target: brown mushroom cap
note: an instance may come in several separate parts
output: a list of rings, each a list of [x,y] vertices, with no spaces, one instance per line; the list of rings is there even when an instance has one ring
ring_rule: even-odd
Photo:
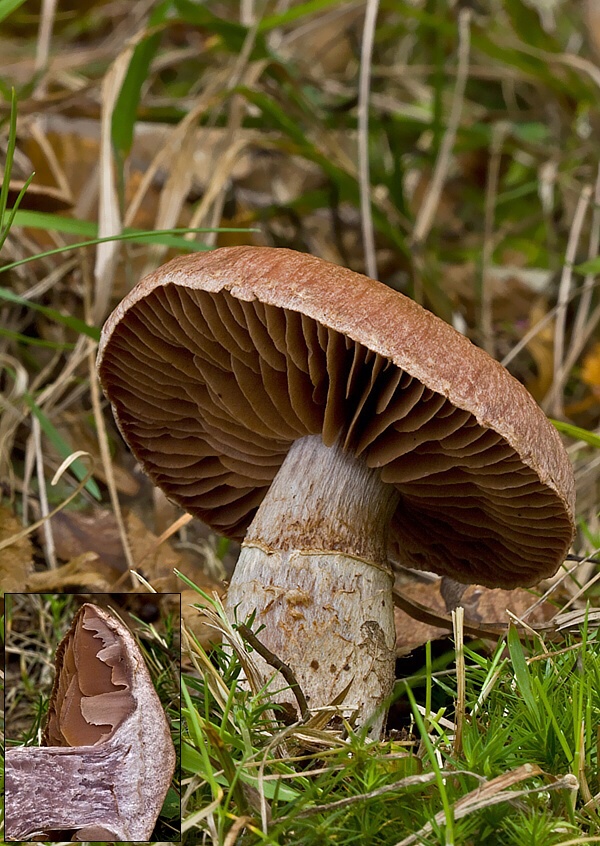
[[[390,555],[402,564],[498,588],[532,584],[552,574],[564,559],[574,532],[574,480],[570,463],[557,433],[527,391],[502,366],[443,321],[399,293],[374,280],[306,254],[274,248],[234,247],[176,258],[141,281],[118,306],[103,328],[98,361],[100,377],[121,431],[144,470],[176,502],[220,532],[241,540],[293,441],[306,435],[320,433],[326,445],[341,442],[400,492],[400,501],[391,525]]]

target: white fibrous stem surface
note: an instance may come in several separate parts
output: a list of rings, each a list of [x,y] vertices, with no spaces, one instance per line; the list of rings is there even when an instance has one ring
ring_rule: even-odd
[[[367,468],[359,458],[337,446],[326,447],[319,436],[309,436],[297,441],[292,447],[248,531],[227,595],[228,614],[242,622],[255,611],[254,629],[262,643],[292,670],[312,712],[328,707],[343,695],[337,712],[363,726],[368,723],[371,736],[380,736],[385,718],[383,704],[391,692],[394,680],[395,642],[391,575],[387,561],[387,527],[398,502],[398,492],[380,481],[378,471]],[[255,656],[265,679],[273,677],[269,691],[274,700],[298,710],[297,698],[282,677],[265,661]]]
[[[67,831],[97,824],[100,819],[106,829],[109,824],[115,840],[129,840],[132,834],[122,816],[115,788],[115,774],[127,767],[127,757],[132,755],[121,743],[110,742],[97,747],[18,748],[7,751],[5,770],[6,798],[6,826],[8,839],[21,840],[52,831]]]

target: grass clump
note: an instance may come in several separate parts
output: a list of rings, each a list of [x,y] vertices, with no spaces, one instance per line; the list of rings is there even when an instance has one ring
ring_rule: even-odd
[[[315,720],[286,726],[266,691],[251,692],[240,682],[253,655],[241,652],[238,633],[227,623],[215,601],[206,612],[235,648],[215,647],[209,654],[194,640],[188,642],[196,672],[185,673],[185,722],[182,761],[188,791],[184,795],[184,835],[188,842],[275,844],[370,843],[393,846],[416,844],[497,844],[507,846],[600,842],[600,819],[593,796],[599,791],[597,729],[600,719],[600,635],[583,629],[558,641],[522,641],[514,627],[492,652],[475,643],[465,647],[465,708],[460,746],[456,746],[456,673],[430,674],[397,682],[396,698],[409,704],[411,714],[404,725],[395,725],[385,741],[374,743],[344,724],[335,733],[314,727]],[[435,714],[424,709],[427,687],[448,704]]]

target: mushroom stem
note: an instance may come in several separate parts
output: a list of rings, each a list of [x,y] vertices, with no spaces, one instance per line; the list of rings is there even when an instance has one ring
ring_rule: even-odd
[[[54,831],[78,829],[97,824],[101,819],[105,829],[109,824],[114,840],[132,840],[135,834],[123,825],[115,785],[116,763],[125,760],[128,753],[124,747],[117,748],[112,743],[100,746],[42,748],[26,747],[7,750],[5,772],[6,797],[5,802],[6,829],[10,839],[23,840],[41,833],[48,834]]]
[[[358,725],[368,724],[371,737],[380,736],[386,716],[381,706],[392,691],[394,676],[394,626],[391,571],[387,562],[387,538],[389,524],[400,497],[396,490],[380,481],[379,473],[339,445],[325,446],[319,436],[306,436],[293,444],[248,530],[228,592],[226,606],[229,617],[243,620],[256,610],[255,627],[263,644],[293,670],[312,712],[329,705],[348,688],[339,709],[347,717],[355,717]],[[288,689],[274,696],[275,701],[298,707],[293,693]],[[259,657],[256,661],[267,679],[275,672]],[[280,675],[273,683],[272,691],[286,686]]]

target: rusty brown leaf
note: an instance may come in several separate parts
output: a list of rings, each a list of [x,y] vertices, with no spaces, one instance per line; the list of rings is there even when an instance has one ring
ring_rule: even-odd
[[[397,588],[404,596],[427,608],[432,614],[432,619],[438,618],[440,622],[439,626],[416,619],[398,607],[394,608],[396,629],[396,653],[398,657],[406,655],[427,642],[448,636],[450,628],[446,624],[449,613],[441,591],[442,579],[436,579],[430,582],[407,580]],[[492,589],[477,585],[469,585],[463,592],[459,603],[465,610],[465,622],[474,626],[483,625],[502,627],[507,626],[511,619],[506,611],[520,617],[534,604],[536,597],[528,590],[521,588],[510,590]],[[555,609],[548,603],[544,603],[533,611],[527,618],[528,624],[533,625],[545,622],[553,616]]]
[[[56,554],[59,559],[66,562],[88,553],[96,553],[98,559],[104,566],[120,574],[126,571],[127,565],[117,524],[114,514],[110,509],[96,507],[82,511],[64,510],[56,514],[52,520],[53,534]]]
[[[209,619],[197,608],[193,607],[193,604],[202,604],[202,598],[195,590],[181,590],[182,616],[184,622],[188,628],[193,633],[204,648],[207,648],[221,641],[221,632],[217,630],[209,624]],[[210,595],[211,591],[206,586],[202,588]],[[219,593],[223,593],[222,587]]]
[[[0,592],[18,592],[24,590],[27,579],[33,568],[33,548],[29,536],[24,536],[0,551]],[[0,541],[5,541],[21,532],[23,527],[11,510],[4,506],[0,506]]]
[[[28,577],[26,583],[26,590],[34,592],[44,592],[63,591],[75,588],[96,592],[103,592],[110,591],[116,581],[114,571],[109,571],[102,567],[101,561],[95,552],[85,552],[62,566],[55,569],[33,574]],[[106,573],[113,572],[112,578]]]

